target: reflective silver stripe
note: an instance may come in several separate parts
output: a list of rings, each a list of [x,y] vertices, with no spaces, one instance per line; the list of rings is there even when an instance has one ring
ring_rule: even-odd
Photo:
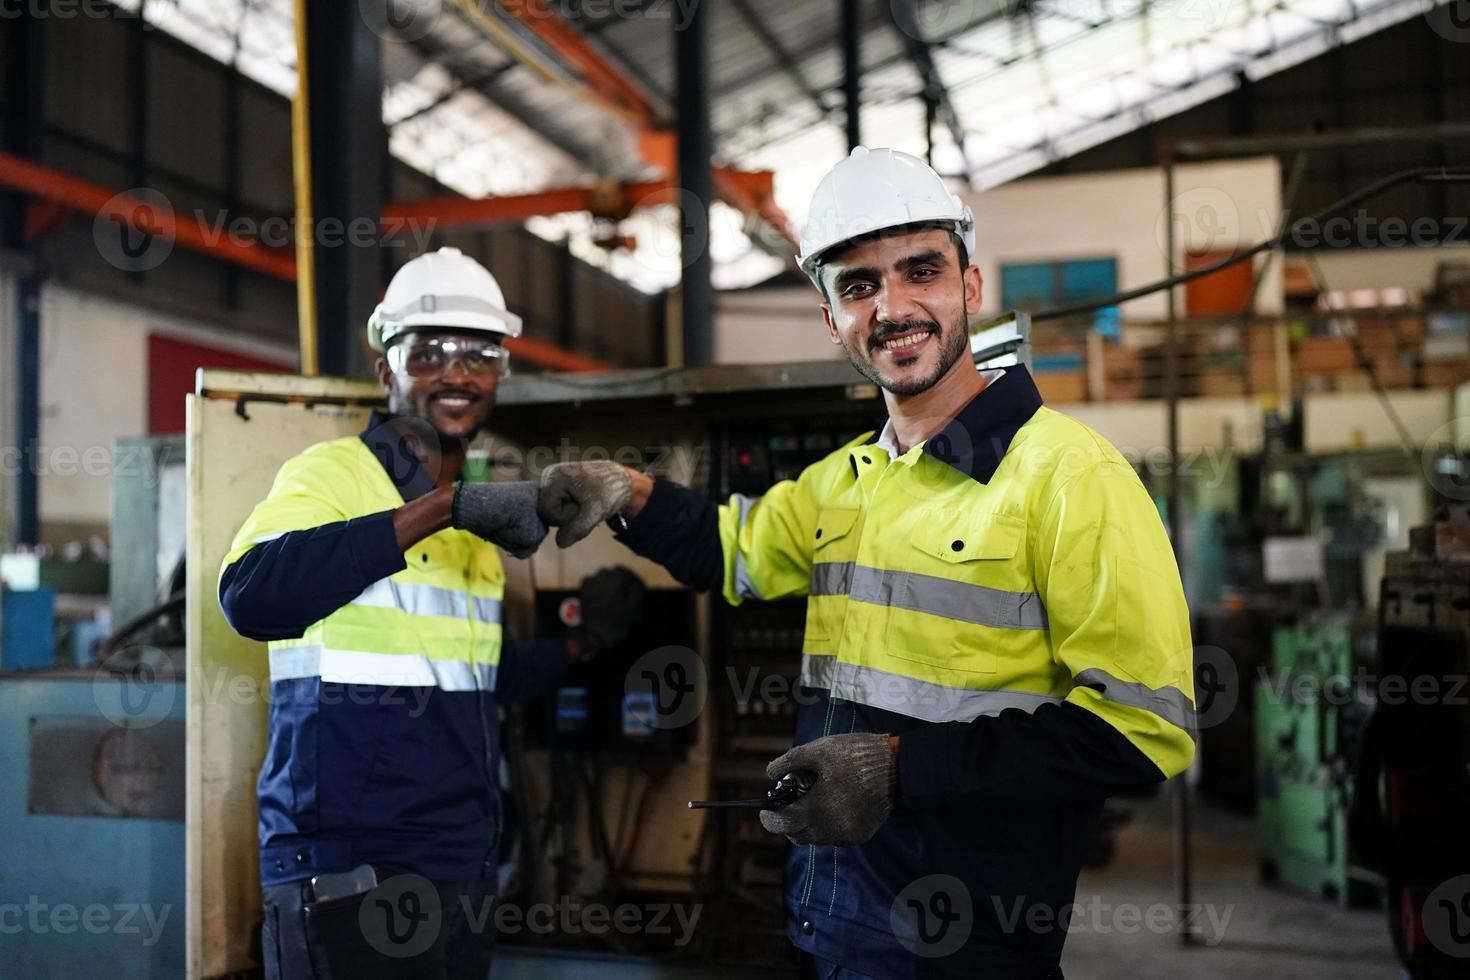
[[[298,678],[319,677],[326,682],[389,686],[436,687],[446,691],[494,690],[497,667],[491,664],[475,664],[459,661],[432,660],[421,654],[384,654],[326,648],[319,644],[306,644],[297,646],[269,649],[270,677],[273,682]]]
[[[282,531],[263,535],[253,538],[250,543],[256,545],[272,541],[284,536],[288,532]]]
[[[465,592],[416,583],[406,583],[386,578],[374,583],[352,600],[351,605],[401,609],[412,615],[449,617],[465,619],[471,616],[481,622],[500,623],[501,604],[499,599],[469,595]]]
[[[848,700],[930,722],[967,721],[1015,708],[1032,713],[1042,704],[1063,702],[1061,697],[1011,690],[984,690],[950,687],[891,673],[870,667],[841,662],[833,656],[803,655],[801,682],[804,686],[827,689],[832,697]]]
[[[1048,620],[1039,595],[1030,592],[1018,593],[917,573],[878,569],[851,563],[821,563],[813,566],[809,595],[819,596],[848,594],[855,601],[930,614],[957,621],[998,628],[1029,630],[1047,629]]]
[[[739,509],[736,531],[736,557],[734,574],[735,578],[735,593],[742,598],[762,599],[759,591],[750,576],[744,555],[739,546],[739,535],[744,526],[748,513],[761,498],[751,498],[737,493],[734,497]]]
[[[855,562],[828,562],[815,564],[812,570],[809,591],[809,596],[821,596],[844,595],[849,594]]]
[[[1123,681],[1098,668],[1089,668],[1078,673],[1075,678],[1076,684],[1098,690],[1106,700],[1147,711],[1192,734],[1194,730],[1195,710],[1188,697],[1178,688],[1170,686],[1154,689],[1140,683]]]

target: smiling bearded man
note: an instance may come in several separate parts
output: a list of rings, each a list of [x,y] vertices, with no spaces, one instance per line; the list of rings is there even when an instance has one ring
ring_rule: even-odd
[[[284,463],[272,488],[238,532],[221,570],[218,596],[229,625],[246,637],[269,642],[270,736],[258,786],[264,972],[267,979],[333,977],[485,979],[491,959],[495,928],[472,917],[495,897],[501,830],[498,705],[546,692],[572,661],[622,642],[639,614],[642,585],[625,570],[604,570],[582,583],[582,626],[568,639],[506,643],[501,629],[506,574],[496,546],[519,558],[529,558],[548,531],[537,515],[536,483],[466,483],[461,479],[468,443],[489,420],[509,357],[502,342],[522,332],[491,273],[455,248],[444,248],[411,260],[395,275],[367,330],[390,411],[374,414],[362,434],[317,444]],[[439,910],[437,915],[405,916],[409,931],[368,928],[383,908]]]
[[[1118,450],[1086,426],[1045,406],[1024,365],[979,372],[968,356],[967,320],[980,310],[982,284],[971,212],[921,160],[895,150],[858,148],[829,172],[814,195],[799,262],[822,295],[822,321],[858,371],[883,389],[887,423],[754,498],[738,495],[719,505],[679,485],[602,462],[558,464],[543,473],[540,512],[565,547],[611,516],[622,518],[618,539],[698,590],[718,590],[728,603],[807,597],[794,748],[768,764],[769,778],[805,772],[812,789],[789,806],[760,813],[762,826],[790,840],[785,878],[788,937],[805,954],[808,976],[829,979],[940,977],[1055,980],[1079,872],[1106,797],[1181,773],[1192,760],[1193,679],[1188,613],[1172,549],[1150,495]]]

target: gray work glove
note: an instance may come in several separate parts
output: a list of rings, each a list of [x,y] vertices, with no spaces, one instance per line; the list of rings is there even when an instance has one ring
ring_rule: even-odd
[[[602,522],[621,512],[628,504],[632,491],[631,477],[624,467],[611,461],[592,461],[554,464],[542,472],[538,507],[539,515],[546,524],[558,527],[556,542],[559,547],[566,548],[586,537]]]
[[[806,795],[782,809],[760,811],[760,821],[765,830],[787,836],[793,843],[850,846],[869,841],[891,814],[897,790],[897,765],[886,734],[852,733],[824,737],[793,748],[767,766],[767,774],[773,781],[796,769],[816,772],[818,781]]]
[[[537,514],[538,486],[530,481],[497,483],[460,483],[456,488],[452,511],[452,527],[467,530],[507,551],[516,558],[527,559],[536,551],[549,530]]]

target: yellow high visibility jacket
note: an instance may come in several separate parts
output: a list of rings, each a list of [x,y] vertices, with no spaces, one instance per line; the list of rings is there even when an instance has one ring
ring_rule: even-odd
[[[1187,606],[1173,553],[1156,507],[1133,470],[1117,449],[1084,424],[1042,405],[1025,370],[1013,369],[998,378],[928,442],[895,456],[877,435],[860,438],[756,499],[735,496],[719,513],[727,601],[808,595],[801,682],[838,698],[932,722],[959,721],[1065,700],[1091,712],[1119,731],[1168,777],[1186,769],[1194,756],[1192,654]],[[1000,410],[1014,418],[985,416]]]
[[[445,529],[420,542],[405,557],[406,568],[376,582],[336,611],[310,626],[302,636],[269,642],[271,682],[316,676],[327,682],[435,687],[447,691],[494,690],[502,643],[501,606],[506,576],[496,549],[467,531]],[[269,496],[256,507],[237,534],[221,568],[226,570],[253,547],[289,532],[384,512],[403,506],[405,500],[384,467],[360,437],[352,436],[315,445],[282,465]]]
[[[505,576],[496,548],[466,531],[442,530],[402,551],[394,533],[391,512],[433,489],[433,482],[401,439],[394,419],[375,414],[364,434],[315,445],[283,464],[266,499],[259,503],[238,532],[221,569],[221,606],[232,626],[246,635],[268,640],[271,685],[270,736],[258,783],[261,881],[271,885],[368,864],[405,868],[435,880],[464,881],[494,878],[499,826],[497,702],[528,696],[552,682],[568,662],[561,642],[503,645],[501,609]]]

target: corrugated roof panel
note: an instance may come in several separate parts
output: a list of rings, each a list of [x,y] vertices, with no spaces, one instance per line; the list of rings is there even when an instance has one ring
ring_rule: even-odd
[[[934,152],[942,171],[965,166],[978,186],[990,186],[1231,89],[1239,72],[1255,78],[1290,66],[1320,50],[1422,13],[1432,0],[1245,0],[1163,3],[1074,0],[1017,4],[1010,0],[915,0],[919,27],[964,131],[964,164],[945,127],[936,127]],[[452,3],[444,3],[427,36],[412,44],[390,39],[384,49],[386,119],[410,118],[392,131],[391,151],[466,194],[517,193],[602,175],[628,179],[651,175],[637,149],[638,128],[607,110],[524,24],[506,24],[540,70],[514,63],[489,34]],[[799,224],[816,181],[845,151],[837,3],[792,0],[742,0],[758,24],[772,35],[831,110],[820,109],[732,0],[710,4],[712,119],[718,157],[751,169],[775,169],[777,201]],[[284,94],[295,90],[292,0],[174,0],[147,5],[148,20]],[[924,153],[922,82],[905,39],[894,25],[894,0],[862,0],[865,140]],[[666,0],[629,17],[627,4],[569,6],[571,24],[660,105],[674,95],[674,35],[689,3]],[[641,239],[637,253],[602,253],[589,243],[597,223],[586,214],[533,221],[541,235],[572,235],[574,251],[647,289],[675,281],[679,268],[671,210],[635,215],[627,224]],[[715,221],[713,250],[724,281],[760,265],[735,220]],[[137,10],[138,0],[119,0],[124,9]]]

